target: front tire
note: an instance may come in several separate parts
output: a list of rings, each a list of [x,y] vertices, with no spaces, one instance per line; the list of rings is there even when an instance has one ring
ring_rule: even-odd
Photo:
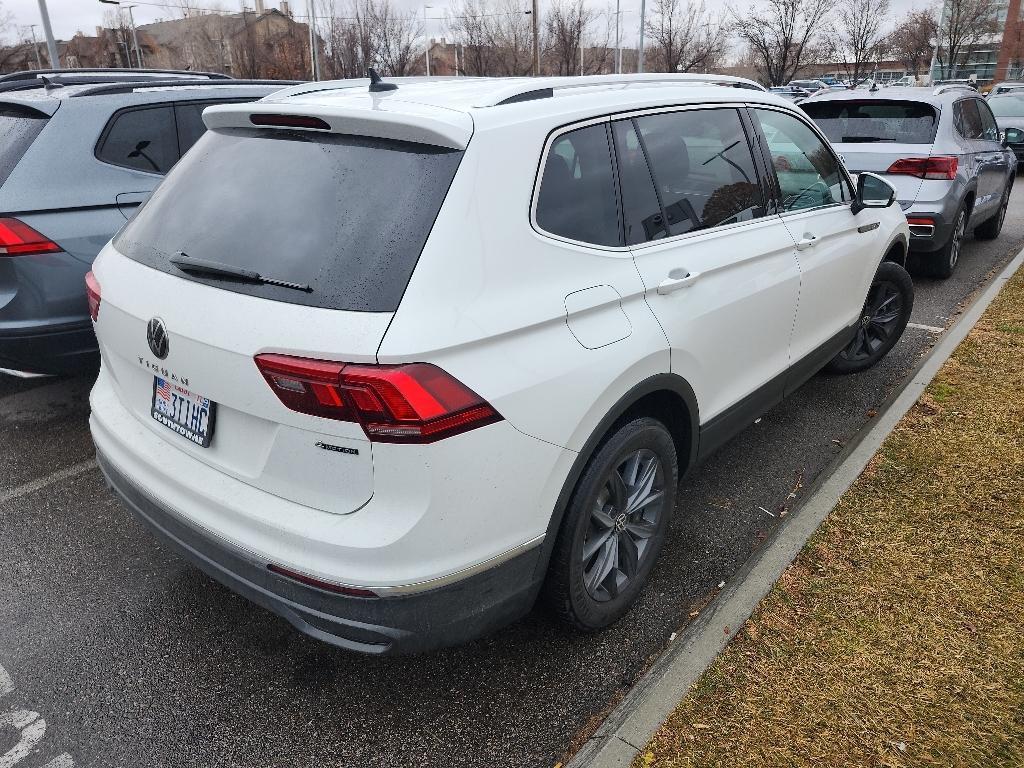
[[[590,459],[579,480],[561,524],[544,587],[544,600],[561,620],[580,631],[594,631],[611,625],[628,611],[647,582],[664,543],[675,502],[678,479],[677,455],[672,435],[659,420],[643,416],[618,427]]]
[[[844,374],[856,373],[872,367],[885,357],[902,335],[910,318],[914,299],[913,281],[904,268],[893,262],[883,262],[879,267],[870,287],[855,337],[826,367],[830,372]]]

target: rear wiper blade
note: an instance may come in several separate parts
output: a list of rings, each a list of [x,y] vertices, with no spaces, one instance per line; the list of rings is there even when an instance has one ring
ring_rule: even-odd
[[[272,285],[312,293],[312,286],[266,277],[255,271],[217,262],[190,257],[183,252],[171,257],[169,261],[183,271],[191,273],[232,278],[250,283]]]
[[[844,143],[863,143],[886,142],[893,142],[893,139],[880,137],[868,136],[843,136],[841,140]]]

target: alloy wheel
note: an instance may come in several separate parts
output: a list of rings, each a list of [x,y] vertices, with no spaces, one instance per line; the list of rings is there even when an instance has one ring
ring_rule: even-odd
[[[605,602],[618,596],[635,577],[650,551],[651,539],[658,530],[658,524],[665,511],[665,472],[661,461],[655,453],[647,449],[640,449],[629,454],[610,470],[595,500],[582,547],[583,582],[588,593],[595,601]]]
[[[954,230],[951,236],[951,241],[949,253],[949,267],[951,271],[954,268],[958,260],[963,238],[964,238],[966,223],[966,212],[960,211],[956,220]]]
[[[855,338],[843,352],[844,357],[852,362],[865,360],[877,354],[887,343],[899,327],[903,309],[903,298],[896,285],[888,281],[879,281],[872,285]]]

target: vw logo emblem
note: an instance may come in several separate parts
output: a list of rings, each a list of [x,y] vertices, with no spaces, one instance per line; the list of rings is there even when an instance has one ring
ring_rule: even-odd
[[[149,322],[147,326],[147,339],[149,347],[153,354],[159,359],[163,359],[167,357],[169,350],[169,339],[164,322],[160,318],[154,317]]]

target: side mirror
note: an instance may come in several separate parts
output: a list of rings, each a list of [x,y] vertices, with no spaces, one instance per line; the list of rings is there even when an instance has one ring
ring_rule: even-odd
[[[1002,145],[1005,147],[1011,144],[1017,144],[1024,143],[1024,131],[1018,128],[1006,128],[1000,135]]]
[[[885,208],[891,206],[895,201],[896,191],[890,184],[880,177],[871,173],[860,173],[857,179],[857,190],[855,199],[850,208],[854,215],[867,208]]]

